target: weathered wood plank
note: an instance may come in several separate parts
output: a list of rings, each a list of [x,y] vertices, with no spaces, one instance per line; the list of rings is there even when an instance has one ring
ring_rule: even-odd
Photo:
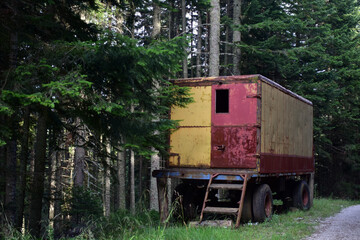
[[[164,224],[169,214],[169,207],[167,193],[167,178],[157,178],[158,197],[159,204],[160,220]]]
[[[233,226],[234,225],[232,220],[205,220],[207,221],[203,221],[200,223],[197,221],[190,222],[189,225],[191,227],[197,227],[204,226],[217,227],[232,228]]]
[[[206,207],[204,210],[204,212],[209,213],[227,214],[236,214],[238,210],[238,208],[232,208],[216,207]]]
[[[210,188],[215,189],[221,189],[238,190],[242,190],[243,188],[243,184],[212,184],[211,183]]]
[[[312,155],[312,134],[313,130],[312,119],[313,119],[312,106],[272,86],[262,82],[262,100],[261,123],[261,152],[277,155],[311,157]]]

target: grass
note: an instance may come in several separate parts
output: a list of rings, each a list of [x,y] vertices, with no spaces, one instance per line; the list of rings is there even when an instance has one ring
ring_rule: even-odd
[[[243,224],[237,229],[214,227],[191,227],[181,224],[170,223],[165,227],[159,223],[159,216],[157,212],[151,211],[143,211],[136,214],[135,216],[125,211],[114,213],[108,218],[104,218],[98,219],[87,227],[82,230],[82,234],[72,239],[75,240],[91,239],[108,240],[123,239],[140,240],[144,239],[165,240],[190,240],[243,239],[271,239],[275,240],[280,239],[301,239],[312,234],[321,220],[340,212],[343,208],[360,203],[360,201],[352,201],[320,198],[314,200],[314,206],[308,211],[303,211],[297,210],[279,214],[274,214],[272,220],[259,224],[255,223]],[[8,231],[0,231],[6,236],[5,239],[17,239],[30,240],[32,239],[28,234],[22,235],[9,226]]]
[[[152,227],[146,227],[132,231],[125,231],[121,238],[119,235],[103,239],[140,239],[195,240],[235,239],[301,239],[310,235],[315,229],[321,219],[331,216],[339,212],[344,208],[355,204],[359,204],[359,201],[352,201],[328,199],[314,199],[314,206],[308,211],[302,211],[296,210],[281,214],[274,214],[272,220],[261,224],[245,224],[236,229],[230,229],[215,227],[189,227],[182,225],[172,225],[165,228],[160,226]]]

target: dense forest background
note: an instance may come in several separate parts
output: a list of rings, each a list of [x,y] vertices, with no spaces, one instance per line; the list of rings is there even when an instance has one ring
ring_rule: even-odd
[[[157,209],[156,185],[150,171],[162,167],[168,147],[167,135],[177,124],[167,118],[170,106],[184,106],[192,100],[186,89],[172,85],[169,79],[176,78],[248,74],[261,74],[312,101],[314,105],[314,146],[316,165],[316,195],[348,198],[360,198],[360,151],[359,114],[360,74],[359,2],[355,0],[177,0],[169,1],[107,0],[3,0],[0,4],[0,191],[0,224],[3,234],[10,228],[29,231],[35,237],[46,237],[50,227],[56,237],[68,235],[92,217],[111,216],[112,212],[127,209],[133,213],[142,209]]]

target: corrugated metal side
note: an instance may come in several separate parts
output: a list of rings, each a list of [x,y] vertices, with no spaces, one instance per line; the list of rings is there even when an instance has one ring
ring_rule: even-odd
[[[261,148],[260,171],[262,173],[297,172],[313,171],[314,167],[313,154],[313,110],[312,105],[305,101],[287,93],[265,82],[262,82],[261,107]]]
[[[237,83],[217,84],[212,86],[212,120],[211,143],[211,168],[242,168],[244,169],[256,168],[257,133],[257,89],[258,83],[255,81],[251,83]],[[216,90],[225,90],[225,89],[229,90],[229,113],[216,113]]]
[[[171,108],[171,119],[176,120],[180,120],[180,126],[170,137],[170,144],[171,148],[170,150],[169,167],[210,167],[211,137],[211,86],[195,86],[190,88],[194,102],[190,104],[185,108]]]

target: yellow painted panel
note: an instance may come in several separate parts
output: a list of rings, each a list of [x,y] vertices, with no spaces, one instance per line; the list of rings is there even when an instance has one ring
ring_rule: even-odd
[[[198,86],[193,88],[192,86],[191,91],[194,102],[189,104],[186,108],[172,108],[171,113],[171,120],[180,120],[180,126],[211,126],[211,86]]]
[[[210,167],[211,147],[211,127],[198,127],[196,128],[181,128],[176,131],[172,133],[170,137],[171,153],[177,156],[170,157],[169,162],[170,167],[171,166],[207,167]]]

